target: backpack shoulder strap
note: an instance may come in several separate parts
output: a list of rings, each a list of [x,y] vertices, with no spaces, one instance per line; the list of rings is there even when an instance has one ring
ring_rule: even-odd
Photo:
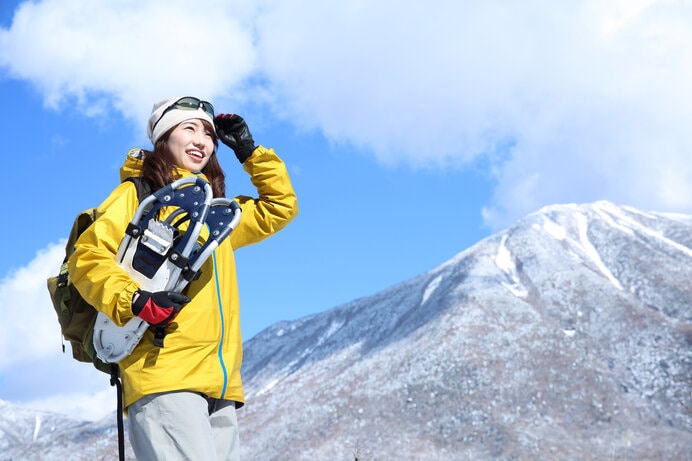
[[[134,177],[129,177],[124,180],[131,182],[135,185],[137,192],[138,201],[141,202],[145,198],[152,194],[151,188],[148,182],[144,180],[141,176],[132,176]]]

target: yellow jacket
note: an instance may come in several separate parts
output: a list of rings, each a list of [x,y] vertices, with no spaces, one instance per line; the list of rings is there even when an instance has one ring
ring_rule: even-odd
[[[273,150],[259,146],[242,166],[257,189],[259,198],[240,196],[235,198],[243,210],[239,224],[202,267],[201,277],[189,284],[185,292],[192,300],[180,312],[172,324],[167,327],[164,348],[153,346],[153,332],[148,331],[134,351],[119,364],[123,381],[124,403],[126,407],[147,394],[177,390],[189,390],[202,393],[211,397],[244,402],[240,370],[242,358],[242,342],[239,313],[239,299],[233,250],[260,241],[285,227],[297,214],[297,200],[285,166]],[[78,239],[68,269],[73,283],[85,300],[108,316],[118,325],[123,325],[132,318],[132,296],[139,287],[115,262],[115,254],[139,203],[135,185],[127,180],[119,185],[97,209],[97,220]],[[141,160],[129,155],[120,171],[121,179],[141,175]],[[179,168],[175,173],[176,178],[193,175]]]

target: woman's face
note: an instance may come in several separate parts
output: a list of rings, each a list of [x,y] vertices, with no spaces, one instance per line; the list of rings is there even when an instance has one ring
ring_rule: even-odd
[[[168,139],[167,144],[168,149],[174,163],[177,167],[182,168],[194,173],[199,172],[206,166],[214,150],[213,133],[207,130],[200,119],[191,119],[182,122],[173,129]]]

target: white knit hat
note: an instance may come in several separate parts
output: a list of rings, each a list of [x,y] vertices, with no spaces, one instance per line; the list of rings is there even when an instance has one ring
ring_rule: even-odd
[[[159,138],[170,129],[182,122],[191,119],[200,119],[208,121],[215,131],[213,119],[209,114],[199,106],[196,110],[176,108],[166,111],[170,107],[183,97],[174,97],[162,100],[154,104],[151,115],[148,122],[147,129],[148,136],[154,146]]]

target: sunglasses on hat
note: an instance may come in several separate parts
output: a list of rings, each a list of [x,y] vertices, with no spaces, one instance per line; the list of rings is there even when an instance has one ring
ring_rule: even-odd
[[[196,110],[201,109],[209,115],[213,120],[215,115],[213,106],[210,102],[201,100],[194,97],[183,97],[178,100],[166,108],[152,127],[152,131],[165,114],[174,109],[191,110]]]

